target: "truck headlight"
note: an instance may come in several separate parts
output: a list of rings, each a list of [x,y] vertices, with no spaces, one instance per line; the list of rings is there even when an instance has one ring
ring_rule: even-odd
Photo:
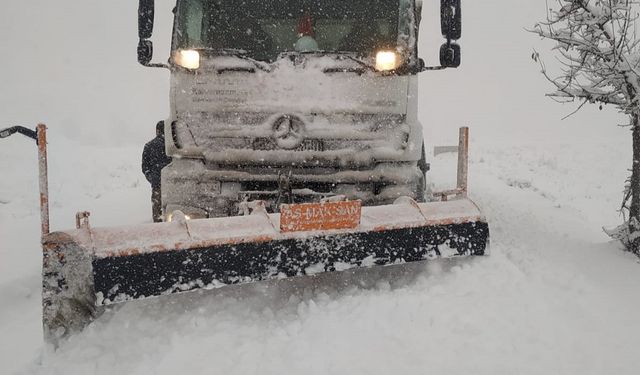
[[[381,71],[388,71],[393,70],[397,68],[399,64],[399,57],[397,53],[393,51],[383,50],[377,52],[375,62],[375,66],[376,70]]]
[[[177,50],[174,55],[174,60],[176,64],[187,69],[191,69],[194,70],[200,68],[200,55],[198,51],[194,50]]]

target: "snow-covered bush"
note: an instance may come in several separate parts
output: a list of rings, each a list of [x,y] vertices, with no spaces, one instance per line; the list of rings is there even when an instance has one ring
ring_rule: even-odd
[[[636,30],[640,7],[640,3],[635,0],[555,0],[556,5],[549,8],[546,20],[535,25],[532,31],[541,37],[555,42],[554,52],[560,64],[556,71],[551,74],[540,59],[538,53],[534,51],[533,58],[540,63],[544,76],[554,85],[555,91],[548,95],[560,101],[581,101],[579,109],[586,103],[607,104],[613,105],[629,116],[633,143],[633,157],[631,175],[626,184],[621,210],[624,216],[624,224],[613,230],[607,232],[610,236],[621,241],[628,250],[640,255],[640,105],[638,95],[640,91],[640,41]]]

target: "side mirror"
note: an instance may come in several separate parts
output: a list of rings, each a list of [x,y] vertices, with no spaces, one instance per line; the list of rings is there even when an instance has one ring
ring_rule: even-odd
[[[446,43],[441,46],[440,51],[440,66],[447,68],[456,68],[460,66],[461,60],[461,49],[459,45],[454,43]]]
[[[461,38],[462,25],[461,12],[461,0],[441,0],[441,31],[443,36],[448,40],[456,40]]]
[[[154,22],[154,0],[139,0],[138,15],[138,29],[139,39],[147,39],[151,38],[153,30]]]
[[[149,40],[140,40],[137,49],[138,61],[141,65],[148,66],[152,59],[153,53],[153,43]]]

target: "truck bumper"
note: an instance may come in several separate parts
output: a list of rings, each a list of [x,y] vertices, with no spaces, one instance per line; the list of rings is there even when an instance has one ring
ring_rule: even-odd
[[[280,201],[282,190],[278,182],[284,175],[290,187],[290,203],[309,202],[336,195],[343,195],[350,199],[361,199],[366,206],[391,203],[400,196],[410,196],[416,198],[416,187],[423,175],[415,162],[399,163],[380,163],[372,169],[360,170],[303,169],[285,168],[247,168],[243,170],[207,169],[202,161],[194,159],[176,159],[162,171],[162,202],[166,214],[178,209],[193,217],[217,217],[237,214],[239,202],[260,199],[269,202],[272,210],[276,211],[279,203],[289,203]]]

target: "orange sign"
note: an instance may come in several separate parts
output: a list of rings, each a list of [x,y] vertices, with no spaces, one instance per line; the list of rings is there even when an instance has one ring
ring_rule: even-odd
[[[283,232],[306,231],[338,229],[354,229],[360,224],[361,212],[361,200],[351,201],[295,204],[282,204],[280,210],[280,230]]]

